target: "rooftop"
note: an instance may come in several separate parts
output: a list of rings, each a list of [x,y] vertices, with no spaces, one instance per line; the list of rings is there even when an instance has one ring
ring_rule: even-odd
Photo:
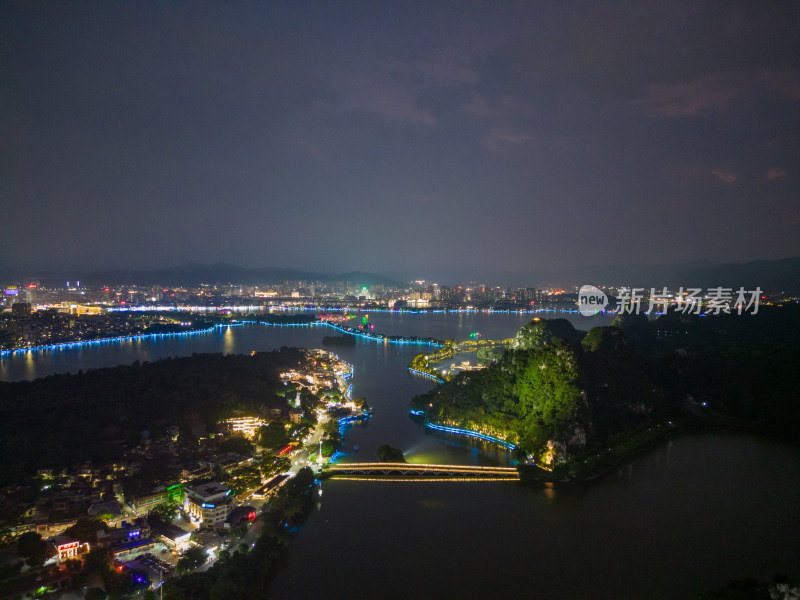
[[[218,482],[213,481],[186,488],[196,496],[205,500],[210,500],[222,496],[230,495],[231,491],[227,486],[224,486]]]

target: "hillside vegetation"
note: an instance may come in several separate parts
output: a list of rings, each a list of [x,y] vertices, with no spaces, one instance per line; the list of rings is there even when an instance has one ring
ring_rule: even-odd
[[[608,451],[609,444],[632,449],[631,439],[652,439],[641,432],[653,432],[675,420],[695,426],[721,422],[748,426],[787,439],[800,423],[800,409],[793,399],[800,387],[800,322],[797,305],[764,308],[759,315],[726,315],[715,317],[668,315],[651,321],[643,317],[618,318],[612,326],[594,328],[584,335],[565,320],[534,320],[521,328],[508,351],[485,370],[463,373],[411,401],[414,409],[423,410],[428,421],[476,430],[512,442],[542,466],[556,469]]]
[[[264,408],[285,406],[285,400],[276,393],[284,387],[279,378],[280,370],[297,367],[306,359],[303,351],[293,348],[283,348],[277,351],[247,355],[195,354],[190,357],[164,359],[155,362],[55,375],[29,382],[0,382],[0,456],[4,456],[0,477],[0,485],[19,480],[41,468],[57,468],[71,466],[86,460],[105,463],[121,456],[126,448],[138,444],[145,429],[154,439],[176,424],[185,432],[204,432],[220,420],[232,416],[235,410],[257,412]]]

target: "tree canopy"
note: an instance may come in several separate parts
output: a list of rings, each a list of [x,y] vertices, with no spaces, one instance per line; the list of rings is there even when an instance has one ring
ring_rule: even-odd
[[[32,567],[37,567],[42,566],[47,558],[53,555],[55,551],[49,543],[42,539],[41,535],[35,532],[27,532],[18,537],[17,548],[17,553],[21,558],[25,558],[28,564]]]
[[[237,434],[220,442],[219,447],[220,452],[230,452],[246,456],[252,456],[255,451],[255,445],[243,436],[245,435]]]
[[[274,449],[286,445],[289,441],[288,435],[283,423],[278,422],[274,422],[265,426],[260,429],[260,444],[266,448]]]
[[[192,546],[185,551],[178,560],[176,567],[179,573],[185,573],[195,569],[205,564],[207,557],[207,553],[202,547]]]
[[[405,463],[406,461],[402,451],[401,450],[388,445],[379,446],[376,451],[377,458],[379,462],[400,463]]]
[[[765,307],[756,315],[725,315],[703,318],[693,315],[668,314],[653,320],[624,314],[612,326],[593,328],[577,344],[574,328],[563,320],[535,320],[521,327],[510,350],[486,369],[461,374],[411,401],[432,422],[481,431],[513,443],[541,458],[554,455],[556,463],[568,461],[593,447],[606,449],[609,441],[647,425],[681,416],[697,420],[704,415],[693,406],[712,406],[715,413],[742,419],[762,430],[790,438],[800,425],[800,407],[794,400],[800,379],[800,308],[796,305]]]
[[[577,332],[572,324],[567,319],[542,319],[536,318],[519,329],[511,345],[512,349],[521,350],[547,346],[557,339],[569,342],[581,340],[581,334]]]
[[[40,468],[70,467],[89,459],[99,464],[120,458],[125,449],[139,444],[142,430],[147,430],[152,440],[164,434],[168,428],[178,425],[184,433],[199,427],[209,429],[238,410],[256,413],[265,408],[286,406],[275,392],[283,388],[279,375],[284,368],[297,368],[307,359],[301,350],[284,348],[279,351],[243,355],[195,354],[190,357],[170,358],[155,362],[92,370],[85,373],[54,375],[33,381],[0,382],[0,451],[5,463],[0,475],[0,485],[21,481]],[[91,436],[76,436],[75,432],[96,432]]]

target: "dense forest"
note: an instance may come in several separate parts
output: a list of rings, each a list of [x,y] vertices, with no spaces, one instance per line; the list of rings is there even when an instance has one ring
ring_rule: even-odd
[[[0,485],[18,481],[42,468],[69,467],[89,459],[100,465],[121,456],[125,448],[139,444],[144,430],[155,439],[171,427],[176,426],[187,432],[209,429],[217,422],[232,415],[235,410],[258,411],[264,408],[285,406],[285,400],[277,394],[281,386],[279,371],[300,366],[307,359],[300,349],[283,347],[279,350],[251,355],[194,354],[190,357],[170,358],[155,362],[55,375],[29,382],[0,382],[0,455],[3,459],[0,469]]]
[[[800,381],[800,308],[796,304],[779,307],[763,307],[758,315],[726,315],[707,317],[670,314],[649,321],[644,315],[617,318],[611,326],[594,328],[586,334],[576,331],[567,320],[534,320],[521,328],[508,351],[485,370],[463,373],[412,401],[412,408],[423,411],[429,421],[482,431],[512,441],[542,464],[562,465],[642,431],[676,420],[691,426],[744,426],[789,439],[800,424],[800,406],[795,400]]]

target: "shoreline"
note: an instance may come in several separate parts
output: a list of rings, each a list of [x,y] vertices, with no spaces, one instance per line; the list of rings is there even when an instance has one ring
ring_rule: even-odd
[[[532,464],[517,464],[521,483],[554,485],[587,484],[598,480],[635,458],[657,449],[665,443],[681,437],[710,434],[739,434],[798,446],[797,441],[774,435],[750,423],[721,415],[716,415],[706,420],[675,420],[652,425],[648,429],[649,434],[642,429],[630,431],[609,450],[603,453],[589,452],[577,456],[572,460],[551,470]],[[467,438],[477,438],[497,445],[508,451],[513,451],[513,445],[492,436],[488,436],[471,430],[442,426],[427,422],[423,411],[416,411],[412,409],[409,416],[424,428]],[[644,436],[639,442],[633,443],[634,438]],[[595,464],[586,465],[591,458]]]
[[[662,430],[655,435],[628,449],[617,453],[614,447],[603,455],[595,454],[596,459],[601,457],[601,463],[571,477],[564,477],[559,472],[546,470],[534,465],[520,465],[520,482],[525,483],[566,484],[584,484],[596,481],[609,474],[615,469],[636,457],[646,454],[672,439],[685,435],[702,432],[695,432],[676,426]],[[579,465],[580,456],[562,466],[567,470],[571,466]]]
[[[713,434],[743,435],[759,439],[781,443],[794,447],[800,446],[797,440],[771,434],[754,424],[721,415],[704,420],[677,420],[670,426],[649,437],[636,445],[616,453],[619,444],[606,452],[600,464],[572,477],[567,477],[539,468],[535,470],[533,465],[526,465],[520,472],[520,482],[527,484],[534,484],[538,483],[567,485],[574,484],[586,484],[599,480],[633,459],[655,450],[667,442],[683,437]],[[580,457],[564,465],[564,470],[577,463]]]
[[[25,354],[31,352],[35,352],[66,349],[64,350],[76,349],[81,346],[98,345],[118,342],[168,337],[196,335],[203,333],[209,333],[219,327],[226,327],[231,325],[216,324],[211,327],[202,329],[193,329],[185,331],[175,332],[141,334],[126,336],[99,338],[94,339],[43,345],[3,350],[0,350],[0,358],[10,357],[16,354]]]
[[[6,358],[24,354],[60,350],[71,350],[78,349],[83,346],[100,345],[128,341],[195,335],[212,332],[217,329],[247,325],[259,325],[283,327],[290,326],[294,327],[301,326],[327,326],[346,334],[351,335],[378,342],[400,344],[435,345],[441,345],[439,341],[431,339],[394,338],[380,334],[367,335],[359,331],[323,321],[319,321],[296,323],[271,323],[260,321],[241,321],[233,323],[219,323],[207,328],[175,332],[157,333],[149,333],[126,336],[108,337],[85,340],[42,345],[19,348],[0,350],[0,358]]]

